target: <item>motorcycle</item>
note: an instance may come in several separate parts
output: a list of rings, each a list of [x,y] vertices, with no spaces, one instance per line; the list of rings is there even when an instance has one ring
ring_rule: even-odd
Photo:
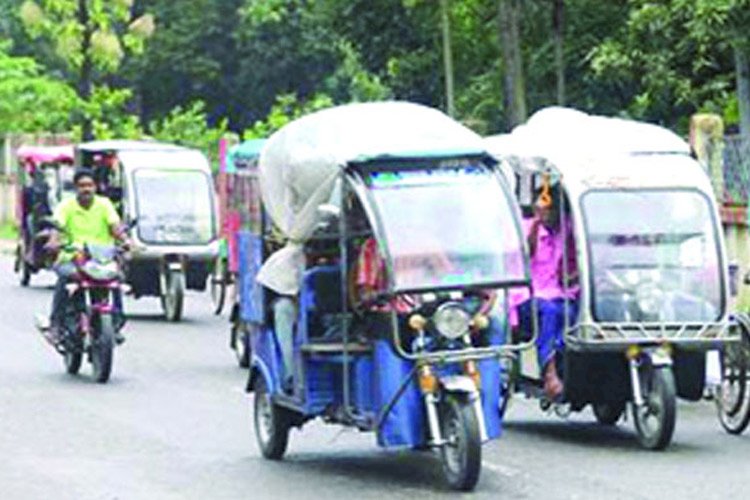
[[[114,347],[118,344],[117,337],[125,322],[121,301],[121,285],[122,275],[119,260],[123,250],[116,247],[102,247],[86,246],[81,250],[77,250],[72,262],[75,266],[75,271],[67,285],[69,297],[61,327],[63,336],[62,342],[52,344],[63,357],[67,373],[74,375],[78,374],[85,354],[92,366],[94,379],[99,383],[106,383],[110,378],[114,357]],[[37,317],[37,327],[43,335],[49,330],[48,319]]]

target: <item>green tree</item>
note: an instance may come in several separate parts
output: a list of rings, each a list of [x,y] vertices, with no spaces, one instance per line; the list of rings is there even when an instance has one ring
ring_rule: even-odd
[[[208,155],[214,168],[218,168],[218,142],[227,132],[227,119],[222,120],[216,127],[209,127],[205,109],[205,104],[201,101],[196,101],[183,108],[181,105],[173,109],[166,117],[150,122],[148,128],[151,136],[159,140],[179,144],[201,150]]]
[[[45,38],[53,42],[56,55],[64,62],[76,85],[78,94],[83,104],[80,119],[84,139],[92,139],[94,130],[94,121],[101,112],[94,97],[107,92],[110,87],[104,85],[106,77],[116,74],[127,54],[141,54],[145,46],[145,41],[154,31],[154,19],[149,13],[137,17],[133,16],[133,0],[25,0],[20,8],[20,16],[27,31],[34,38]]]
[[[10,42],[0,40],[0,133],[11,132],[39,132],[46,131],[57,132],[68,131],[71,125],[70,116],[79,104],[75,90],[63,81],[46,75],[43,68],[33,59],[26,57],[15,57],[8,54]]]
[[[659,3],[639,0],[630,2],[626,22],[592,51],[589,61],[597,80],[619,98],[621,108],[634,117],[655,121],[687,131],[689,116],[698,111],[722,112],[732,122],[731,109],[744,109],[750,112],[750,79],[743,78],[743,64],[747,63],[747,46],[749,38],[744,29],[750,21],[750,0],[669,0]]]

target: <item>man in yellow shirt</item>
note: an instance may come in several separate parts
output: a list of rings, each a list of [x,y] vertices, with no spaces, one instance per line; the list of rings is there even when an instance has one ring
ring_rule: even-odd
[[[96,195],[96,186],[93,171],[81,167],[74,173],[74,182],[76,189],[76,197],[64,201],[57,206],[53,217],[59,229],[50,240],[49,246],[59,248],[61,235],[66,245],[81,248],[85,245],[96,246],[113,246],[117,240],[127,243],[127,235],[115,208],[108,198]],[[59,344],[62,339],[61,328],[68,299],[66,284],[75,271],[75,265],[71,261],[73,253],[63,251],[58,258],[55,268],[58,278],[54,293],[48,338],[54,344]]]

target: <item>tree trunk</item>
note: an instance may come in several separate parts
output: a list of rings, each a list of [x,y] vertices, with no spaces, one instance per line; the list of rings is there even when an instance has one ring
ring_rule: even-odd
[[[504,72],[504,94],[503,98],[506,117],[506,129],[509,130],[525,121],[527,116],[524,78],[520,47],[519,22],[519,14],[520,6],[517,0],[499,0],[499,25],[502,49]]]
[[[565,105],[565,72],[564,49],[564,0],[553,0],[553,25],[555,56],[555,64],[557,88],[557,104],[561,106]]]
[[[78,0],[78,21],[83,28],[81,47],[83,58],[80,70],[78,82],[78,92],[80,99],[86,103],[90,102],[92,91],[92,81],[93,65],[91,57],[91,38],[93,34],[90,19],[87,0]],[[82,116],[82,140],[89,141],[93,139],[93,126],[92,119],[85,111]]]
[[[447,111],[449,116],[455,117],[454,92],[454,81],[451,34],[449,11],[449,0],[440,0],[442,33],[443,43],[443,54],[445,78],[445,87]]]
[[[750,50],[746,45],[740,44],[735,44],[734,49],[737,85],[737,97],[739,106],[740,122],[740,133],[747,147],[750,148]]]

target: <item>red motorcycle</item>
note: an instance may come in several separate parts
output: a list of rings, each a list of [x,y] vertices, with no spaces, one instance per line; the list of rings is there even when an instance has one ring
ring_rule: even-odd
[[[82,251],[77,251],[73,259],[76,270],[67,286],[69,296],[62,326],[63,340],[54,346],[64,357],[66,371],[73,376],[79,372],[84,354],[92,365],[94,379],[100,383],[105,383],[109,380],[113,364],[113,356],[119,332],[125,323],[122,307],[121,281],[122,276],[119,258],[122,250],[115,247],[99,247],[87,246]],[[44,333],[45,327],[38,324],[38,328]]]

